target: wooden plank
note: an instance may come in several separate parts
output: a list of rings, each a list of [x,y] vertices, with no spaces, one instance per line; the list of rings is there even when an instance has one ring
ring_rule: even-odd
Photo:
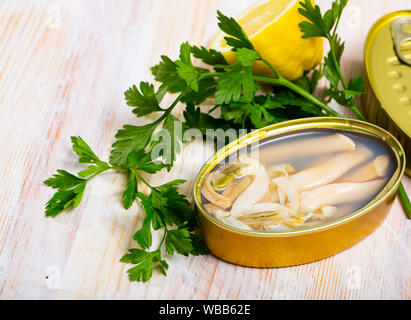
[[[58,168],[74,171],[80,168],[70,150],[70,135],[81,135],[102,158],[107,158],[115,132],[125,123],[136,124],[143,121],[134,117],[124,103],[123,93],[131,84],[152,79],[149,68],[159,61],[161,54],[177,57],[180,43],[187,40],[198,45],[207,45],[217,30],[216,9],[233,16],[256,1],[240,0],[177,0],[105,1],[11,1],[7,0],[0,3],[0,144],[0,297],[16,299],[58,298],[147,299],[377,299],[411,299],[411,256],[407,247],[411,239],[410,224],[397,200],[383,225],[369,237],[351,249],[325,260],[301,266],[277,269],[254,269],[235,266],[208,256],[187,258],[180,256],[169,257],[170,270],[167,277],[156,274],[149,283],[130,283],[125,272],[128,266],[117,261],[134,244],[130,239],[143,220],[137,205],[126,212],[120,202],[125,179],[115,173],[108,173],[91,183],[79,208],[54,219],[43,218],[44,204],[51,195],[51,191],[40,183]],[[343,73],[349,77],[363,73],[362,49],[367,31],[377,18],[387,12],[409,7],[409,0],[398,0],[394,2],[376,1],[370,6],[359,0],[352,0],[341,22],[341,34],[346,43],[346,53],[343,59]],[[178,165],[169,173],[162,173],[152,178],[153,185],[176,178],[188,179],[182,190],[190,198],[194,176],[205,159],[212,153],[211,146],[201,155],[199,145],[188,145],[184,149]],[[411,192],[411,179],[404,178],[405,188]],[[324,8],[329,5],[329,1],[321,0],[319,4]]]

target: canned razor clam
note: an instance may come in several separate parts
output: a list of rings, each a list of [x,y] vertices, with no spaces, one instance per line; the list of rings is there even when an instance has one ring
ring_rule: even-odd
[[[362,103],[364,114],[367,120],[384,128],[396,136],[404,148],[407,158],[411,159],[411,10],[405,10],[391,13],[379,19],[370,30],[365,44],[364,57],[367,79],[365,92]],[[411,177],[411,161],[407,165],[406,173]]]

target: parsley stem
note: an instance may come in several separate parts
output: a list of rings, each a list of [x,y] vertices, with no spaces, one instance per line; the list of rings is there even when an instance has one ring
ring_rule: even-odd
[[[267,60],[263,58],[262,59],[261,55],[259,59],[267,65],[276,75],[278,79],[283,79],[283,78],[276,68]]]
[[[398,194],[400,198],[403,205],[403,207],[406,213],[408,218],[411,219],[411,203],[405,190],[401,182],[398,189]]]
[[[181,99],[186,92],[184,91],[179,94],[179,95],[171,105],[170,107],[166,109],[164,113],[157,121],[160,122],[166,118],[171,112],[177,104]]]
[[[87,177],[86,182],[90,181],[92,179],[96,176],[106,171],[111,169],[114,170],[118,170],[125,169],[120,167],[116,167],[112,166],[114,167],[108,167],[99,171],[92,175],[88,178]]]
[[[259,76],[253,76],[254,80],[272,84],[284,86],[304,97],[311,102],[320,107],[328,113],[326,114],[337,117],[341,117],[341,115],[314,96],[307,91],[303,89],[297,85],[286,79],[282,77],[278,78],[271,78]]]
[[[205,73],[201,74],[201,76],[196,80],[199,81],[203,79],[210,78],[212,78],[217,77],[224,74],[224,73],[215,72],[211,72],[209,73]]]
[[[277,78],[279,84],[284,86],[292,90],[323,109],[330,115],[337,116],[335,117],[340,117],[341,115],[329,107],[321,101],[315,97],[305,90],[304,90],[290,81],[289,81],[283,77],[281,75],[275,67],[267,60],[260,56],[261,57],[259,59],[263,62],[276,74]]]
[[[210,114],[217,109],[220,108],[220,105],[217,105],[215,106],[208,111],[207,114]]]
[[[155,188],[150,185],[136,170],[135,173],[136,177],[140,180],[148,187],[152,190],[155,189]]]
[[[179,94],[179,95],[174,101],[169,108],[165,109],[162,110],[164,111],[163,115],[154,122],[153,121],[153,125],[158,125],[165,119],[166,119],[177,104],[181,99],[186,92],[184,91]]]
[[[333,39],[335,36],[336,36],[338,28],[339,23],[341,18],[341,13],[340,16],[339,14],[335,24],[334,29],[332,36]]]
[[[325,37],[328,39],[330,46],[330,50],[332,59],[339,78],[344,89],[345,90],[349,89],[348,88],[348,87],[343,76],[341,71],[340,64],[337,59],[335,52],[334,37],[335,39],[336,29],[338,25],[340,17],[339,17],[336,23],[336,26],[333,35],[329,34]],[[367,121],[364,117],[360,112],[356,106],[354,102],[354,98],[353,97],[349,100],[351,101],[351,105],[349,107],[360,120]]]
[[[242,121],[242,129],[245,129],[245,126],[248,114],[250,109],[247,109],[247,110],[244,114]]]
[[[326,37],[328,39],[330,46],[331,55],[333,60],[334,66],[336,70],[344,89],[346,90],[347,89],[347,85],[345,81],[340,68],[340,64],[337,59],[335,52],[334,40],[329,33]]]
[[[160,251],[161,248],[164,242],[167,235],[168,229],[167,230],[167,226],[168,225],[164,224],[164,231],[162,239],[159,245],[157,250]]]
[[[179,94],[179,95],[174,101],[169,108],[165,109],[165,110],[162,116],[157,120],[154,122],[158,124],[166,118],[168,117],[168,116],[175,107],[177,104],[179,102],[186,92],[184,91]],[[136,178],[137,178],[140,180],[151,190],[156,189],[150,185],[136,170],[134,170]]]
[[[351,104],[350,108],[359,119],[363,121],[366,121],[365,117],[363,116],[354,104],[353,102],[352,105]]]

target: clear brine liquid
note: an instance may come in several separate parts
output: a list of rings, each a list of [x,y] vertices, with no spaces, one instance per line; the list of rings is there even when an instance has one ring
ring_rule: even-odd
[[[348,151],[332,151],[340,141],[331,142],[330,146],[331,152],[322,151],[318,153],[315,152],[316,148],[323,148],[314,142],[319,138],[334,137],[337,132],[350,139],[355,143],[355,152],[366,149],[367,155],[364,159],[337,178],[330,181],[326,185],[333,185],[341,183],[350,183],[350,181],[345,181],[344,177],[352,177],[352,173],[358,171],[362,174],[362,168],[366,169],[368,165],[378,157],[383,156],[389,159],[383,176],[373,180],[383,181],[380,187],[363,199],[352,201],[348,195],[343,203],[334,204],[325,210],[333,212],[332,216],[322,217],[321,207],[314,213],[315,219],[310,218],[300,225],[297,220],[294,221],[296,225],[290,226],[281,223],[277,225],[266,227],[267,222],[265,217],[256,216],[252,208],[246,208],[253,213],[250,217],[255,220],[264,222],[263,229],[258,226],[258,231],[265,232],[280,232],[320,225],[354,212],[366,206],[383,188],[396,169],[397,164],[392,153],[386,144],[369,135],[334,129],[308,129],[261,140],[258,144],[251,145],[231,155],[214,168],[210,175],[214,174],[218,170],[224,170],[228,165],[236,163],[240,154],[245,154],[259,161],[268,171],[273,167],[284,164],[289,164],[294,171],[286,178],[293,182],[293,175],[313,167],[322,165],[331,159],[336,159],[343,153]],[[297,204],[307,202],[311,191],[325,186],[310,187],[306,186],[307,190],[299,190],[300,186],[293,189],[298,191],[285,195],[296,198],[291,205],[284,200],[284,194],[281,198],[281,191],[277,184],[276,189],[280,195],[280,199],[275,197],[270,201],[274,203],[282,203],[285,207],[296,210],[295,217],[301,212],[308,209],[300,208]],[[238,220],[250,222],[250,219],[240,220],[247,216],[237,212],[238,218],[234,218],[230,213],[231,207],[220,210],[204,196],[204,191],[202,197],[203,204],[209,208],[218,209],[218,214],[212,213],[221,221],[241,229],[243,223],[237,224]],[[319,180],[324,179],[323,175],[333,175],[334,171],[324,166],[324,171],[315,172]],[[289,149],[294,144],[298,145],[300,150]],[[219,194],[224,195],[224,190],[213,190]],[[305,212],[301,216],[305,216],[302,221],[309,215]],[[267,210],[262,215],[270,215]],[[207,197],[214,201],[211,194]],[[271,181],[276,181],[277,176],[272,180],[270,176]],[[235,178],[233,182],[243,177]],[[220,218],[224,215],[231,217]],[[324,193],[323,197],[330,197]],[[265,201],[259,200],[257,204]],[[316,179],[311,175],[310,179]],[[281,151],[289,150],[285,153]]]

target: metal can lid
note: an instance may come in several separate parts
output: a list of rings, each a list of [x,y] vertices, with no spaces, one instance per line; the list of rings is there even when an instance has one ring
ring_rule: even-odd
[[[407,136],[411,138],[411,11],[399,11],[387,15],[376,22],[370,31],[365,46],[365,62],[368,79],[375,95],[388,115]]]

